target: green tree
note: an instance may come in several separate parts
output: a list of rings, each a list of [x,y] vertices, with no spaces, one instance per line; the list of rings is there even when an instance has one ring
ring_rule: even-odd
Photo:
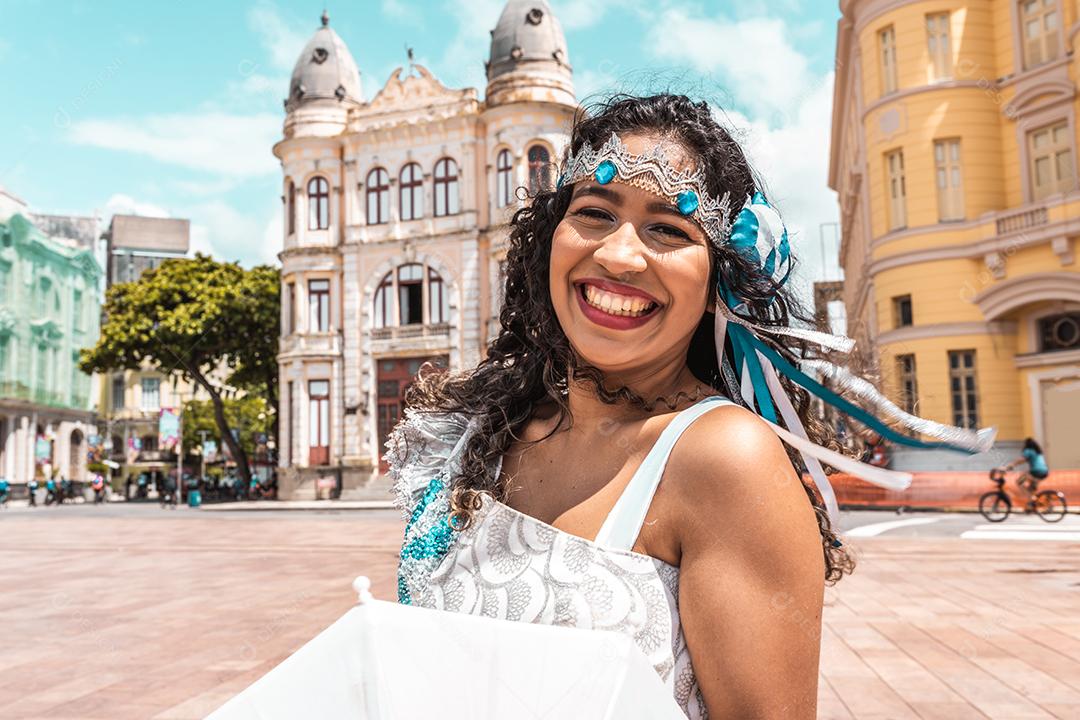
[[[278,270],[264,265],[247,271],[237,263],[224,263],[199,253],[193,258],[171,259],[144,273],[137,281],[117,284],[109,289],[104,308],[105,319],[96,346],[81,352],[80,368],[86,373],[141,368],[146,363],[163,373],[176,374],[199,385],[208,393],[219,438],[228,446],[245,483],[251,480],[247,451],[232,437],[225,409],[225,399],[236,390],[259,393],[272,407],[276,407],[276,346],[279,335],[280,302]],[[224,386],[210,378],[219,367],[231,371]]]
[[[236,430],[242,450],[250,457],[256,452],[255,434],[264,433],[271,437],[274,423],[274,410],[267,406],[265,398],[260,395],[246,395],[241,397],[223,398],[224,412],[229,427]],[[183,442],[185,448],[201,447],[204,437],[201,433],[205,432],[205,439],[215,441],[219,448],[223,447],[223,438],[217,425],[212,402],[203,400],[192,400],[184,404]]]

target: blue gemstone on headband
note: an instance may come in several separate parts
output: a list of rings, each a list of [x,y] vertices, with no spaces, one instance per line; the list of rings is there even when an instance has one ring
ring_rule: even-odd
[[[613,162],[609,160],[605,160],[598,165],[594,174],[596,180],[599,184],[604,185],[612,181],[616,177],[617,170]]]
[[[691,191],[686,191],[679,194],[676,199],[677,208],[683,216],[688,216],[695,212],[699,206],[699,199],[695,192]]]

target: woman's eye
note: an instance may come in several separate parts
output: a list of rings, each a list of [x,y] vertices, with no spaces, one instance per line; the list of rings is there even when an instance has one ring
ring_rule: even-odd
[[[671,225],[656,225],[652,228],[659,233],[670,237],[688,240],[690,239],[689,235],[684,231]]]
[[[608,212],[595,208],[586,207],[579,210],[575,213],[578,216],[589,219],[610,221],[614,219]]]

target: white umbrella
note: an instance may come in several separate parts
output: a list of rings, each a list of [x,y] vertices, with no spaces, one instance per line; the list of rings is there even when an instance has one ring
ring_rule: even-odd
[[[361,577],[353,584],[361,595],[359,604],[275,668],[209,716],[209,720],[263,720],[295,718],[390,720],[448,717],[484,720],[576,718],[634,720],[686,720],[646,657],[628,636],[618,633],[520,623],[412,607],[370,599],[368,578]]]

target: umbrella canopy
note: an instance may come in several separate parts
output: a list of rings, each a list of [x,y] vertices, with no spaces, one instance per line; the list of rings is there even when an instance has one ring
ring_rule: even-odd
[[[631,720],[686,720],[671,694],[632,639],[619,633],[535,625],[418,608],[374,600],[361,591],[362,602],[264,676],[209,716],[209,720],[265,720],[316,716],[324,720],[391,720],[453,716],[480,720],[515,718],[583,718]]]

